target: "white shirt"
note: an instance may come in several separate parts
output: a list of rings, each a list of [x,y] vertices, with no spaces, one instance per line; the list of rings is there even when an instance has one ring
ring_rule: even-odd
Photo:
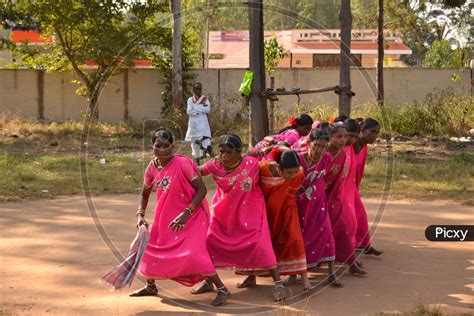
[[[211,133],[209,124],[208,119],[208,115],[210,112],[210,103],[207,97],[202,95],[197,100],[195,96],[191,97],[187,100],[187,113],[189,117],[188,124],[188,128],[185,139],[187,141],[191,141],[191,138],[207,136],[205,137],[211,137]]]

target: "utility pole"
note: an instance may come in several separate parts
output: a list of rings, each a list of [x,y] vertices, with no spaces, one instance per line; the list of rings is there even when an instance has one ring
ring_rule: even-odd
[[[249,35],[250,39],[249,54],[250,70],[254,73],[252,85],[252,90],[250,96],[250,113],[249,117],[250,121],[250,136],[249,145],[254,145],[268,135],[269,131],[268,113],[267,106],[267,99],[260,94],[266,90],[264,60],[264,39],[263,16],[263,0],[249,0]]]
[[[350,48],[351,44],[352,22],[352,18],[350,0],[341,0],[340,18],[341,32],[341,48],[340,52],[341,56],[339,90],[338,89],[339,99],[339,115],[343,115],[350,116],[351,99],[353,95],[351,88],[350,65]]]
[[[384,49],[384,5],[383,0],[378,0],[378,23],[377,30],[378,28],[377,41],[378,48],[377,61],[376,81],[377,83],[377,102],[380,106],[384,105]]]
[[[183,102],[182,79],[182,45],[181,22],[181,0],[172,0],[171,6],[173,17],[172,49],[172,67],[173,65],[172,74],[172,105],[175,110],[183,108]]]
[[[209,66],[209,31],[211,15],[212,15],[211,8],[212,4],[212,0],[206,0],[206,16],[204,34],[204,39],[203,60],[203,68],[208,68]]]

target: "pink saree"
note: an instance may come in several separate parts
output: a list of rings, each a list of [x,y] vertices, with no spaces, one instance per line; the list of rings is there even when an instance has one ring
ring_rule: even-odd
[[[284,141],[288,142],[292,147],[295,143],[298,143],[301,137],[297,131],[295,129],[291,128],[279,134],[272,135],[272,136],[280,141]]]
[[[355,154],[356,172],[356,181],[355,204],[355,211],[357,222],[357,228],[355,238],[357,248],[366,248],[371,246],[371,242],[367,214],[360,193],[360,185],[364,172],[367,156],[368,149],[365,145],[359,153]]]
[[[244,156],[239,166],[231,172],[227,172],[221,162],[217,160],[211,160],[202,166],[203,172],[212,174],[217,186],[217,190],[212,200],[212,214],[208,234],[207,247],[215,266],[219,268],[233,268],[238,274],[260,274],[269,269],[276,267],[276,259],[273,250],[267,218],[264,196],[259,185],[259,171],[258,162],[254,157]]]
[[[175,155],[160,172],[151,161],[145,172],[144,183],[150,186],[156,186],[157,196],[157,202],[153,222],[150,229],[150,238],[140,265],[140,273],[147,279],[170,279],[187,286],[192,286],[210,276],[215,274],[215,269],[206,247],[207,231],[209,223],[209,211],[206,199],[196,208],[194,214],[189,217],[184,229],[178,232],[174,232],[167,226],[191,203],[196,191],[189,182],[199,176],[199,171],[193,160],[181,155]]]
[[[355,261],[355,234],[357,226],[354,207],[355,191],[355,160],[352,146],[346,146],[333,160],[330,168],[330,172],[326,175],[326,193],[328,201],[328,206],[335,244],[336,254],[336,261],[351,264]]]
[[[299,154],[301,165],[304,171],[304,179],[300,193],[297,200],[299,212],[299,218],[304,240],[307,264],[307,270],[313,270],[318,267],[321,263],[335,260],[335,247],[330,218],[329,217],[325,189],[325,184],[324,177],[329,170],[331,163],[332,157],[330,153],[324,153],[319,162],[308,166],[303,153]]]

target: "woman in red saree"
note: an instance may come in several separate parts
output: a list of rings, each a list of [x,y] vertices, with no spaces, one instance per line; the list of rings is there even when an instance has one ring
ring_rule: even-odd
[[[139,271],[147,280],[146,286],[130,294],[133,297],[158,295],[158,290],[154,280],[170,279],[189,287],[207,278],[213,280],[220,290],[212,304],[217,306],[225,302],[231,295],[217,275],[206,246],[206,238],[209,221],[209,211],[205,197],[207,190],[200,176],[198,167],[190,158],[180,155],[174,154],[173,139],[172,134],[164,130],[158,130],[153,133],[152,140],[155,158],[150,163],[145,171],[144,184],[137,214],[138,220],[137,228],[143,224],[148,225],[145,220],[145,212],[152,189],[156,186],[157,194],[157,200],[153,223],[150,229],[150,238],[141,261]]]
[[[260,185],[264,194],[266,202],[268,222],[269,224],[273,247],[276,256],[278,268],[280,275],[301,275],[303,280],[303,290],[308,291],[311,287],[307,274],[307,267],[304,243],[298,216],[298,208],[296,202],[296,196],[300,188],[303,178],[303,174],[297,154],[294,150],[286,150],[282,151],[277,148],[272,150],[273,161],[262,161],[259,163],[260,175]]]
[[[223,135],[219,141],[220,158],[209,161],[201,167],[201,175],[212,175],[217,185],[217,190],[212,200],[212,212],[207,241],[207,247],[216,268],[231,268],[238,274],[247,274],[252,275],[268,273],[273,277],[275,288],[273,294],[275,301],[281,301],[287,296],[276,266],[276,260],[271,241],[264,196],[259,185],[259,175],[258,162],[255,158],[248,156],[241,156],[242,143],[238,135]],[[213,291],[213,286],[212,280],[207,279],[194,293],[198,294]],[[237,287],[242,288],[253,286],[255,282],[244,282]]]
[[[329,171],[325,178],[326,184],[326,194],[328,201],[328,206],[335,244],[336,252],[336,261],[349,264],[351,273],[362,275],[367,274],[356,261],[355,250],[355,234],[357,226],[354,207],[355,177],[355,161],[352,146],[348,146],[349,149],[345,149],[348,137],[346,128],[342,122],[337,122],[329,128],[330,135],[329,150],[333,158]]]
[[[378,137],[380,130],[380,124],[375,120],[370,118],[362,119],[361,126],[360,136],[356,139],[353,146],[354,148],[356,164],[356,181],[355,208],[357,221],[356,242],[356,248],[363,249],[365,254],[378,256],[384,253],[382,250],[378,250],[372,246],[366,210],[360,194],[360,186],[364,172],[367,156],[368,148],[367,144],[373,144]]]

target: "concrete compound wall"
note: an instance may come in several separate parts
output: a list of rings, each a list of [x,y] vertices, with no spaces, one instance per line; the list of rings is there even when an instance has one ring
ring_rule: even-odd
[[[81,119],[81,112],[87,108],[87,99],[76,94],[77,85],[70,81],[75,80],[73,73],[53,73],[49,74],[35,70],[20,70],[0,69],[0,113],[12,113],[29,118],[37,118],[42,116],[46,119],[60,121],[70,119]],[[161,96],[165,88],[162,77],[158,70],[150,69],[133,69],[115,76],[110,80],[99,99],[99,109],[101,121],[121,121],[127,108],[130,119],[138,120],[159,118],[163,102]],[[456,69],[434,69],[390,68],[385,70],[385,95],[387,103],[397,104],[424,99],[427,94],[450,87],[462,94],[471,94],[471,70],[460,71]],[[219,112],[231,119],[242,110],[238,91],[244,70],[240,69],[200,69],[194,71],[197,76],[196,81],[203,82],[204,92],[211,97],[214,112]],[[275,86],[290,89],[295,86],[304,89],[338,85],[339,79],[339,69],[329,69],[280,69],[276,75]],[[357,94],[353,99],[353,106],[356,107],[375,100],[375,69],[352,68],[351,75],[353,90]],[[318,94],[302,95],[300,102],[307,105],[332,105],[337,108],[338,96],[332,92]],[[288,108],[298,100],[295,96],[280,96],[279,107]],[[460,75],[461,81],[455,84],[451,79],[452,74]]]

